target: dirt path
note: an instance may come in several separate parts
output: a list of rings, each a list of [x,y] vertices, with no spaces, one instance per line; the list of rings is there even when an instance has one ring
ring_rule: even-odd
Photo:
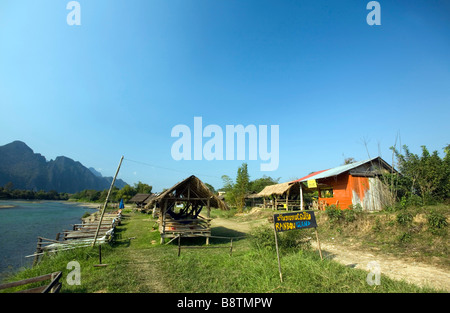
[[[369,271],[368,264],[373,261],[378,263],[381,273],[395,280],[403,280],[421,286],[427,286],[443,290],[450,291],[450,273],[434,266],[412,260],[402,259],[392,256],[384,254],[361,250],[354,246],[350,246],[340,245],[336,243],[327,243],[321,242],[321,248],[324,253],[324,257],[332,259],[347,266],[364,270]],[[313,241],[313,247],[317,249],[317,243]]]
[[[395,280],[403,280],[421,286],[428,286],[443,290],[450,291],[450,273],[434,266],[412,260],[402,259],[392,256],[384,254],[361,250],[355,245],[340,245],[336,243],[321,242],[321,248],[325,258],[329,258],[347,266],[364,270],[369,271],[368,266],[369,262],[376,261],[380,267],[381,273]],[[232,219],[227,219],[217,218],[212,221],[212,227],[223,227],[246,233],[251,230],[252,226],[267,222],[267,219],[262,220],[243,222],[238,223]],[[316,248],[316,242],[314,239],[311,244]]]
[[[155,257],[152,249],[134,249],[130,251],[128,256],[131,261],[129,265],[134,271],[135,278],[139,283],[139,292],[146,293],[161,293],[170,292],[169,288],[164,284],[164,279],[162,276],[161,272],[158,271],[155,265],[159,261]]]

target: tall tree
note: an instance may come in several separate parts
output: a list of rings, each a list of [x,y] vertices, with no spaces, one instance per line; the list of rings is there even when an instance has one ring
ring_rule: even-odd
[[[243,212],[242,211],[245,205],[245,197],[249,190],[249,177],[247,163],[243,163],[241,167],[238,168],[235,187],[236,205],[238,209],[239,212]]]
[[[245,197],[249,190],[249,177],[247,163],[243,163],[241,167],[238,168],[235,184],[230,177],[226,175],[223,175],[222,178],[224,185],[222,189],[225,193],[225,200],[232,206],[237,208],[239,212],[242,212],[245,205]]]
[[[405,186],[409,186],[410,194],[416,194],[421,196],[424,204],[437,199],[438,200],[448,196],[448,183],[450,168],[450,158],[449,153],[450,146],[444,148],[446,155],[443,160],[440,158],[437,151],[430,154],[426,146],[422,146],[422,153],[420,156],[410,152],[407,146],[403,146],[404,155],[393,148],[392,149],[397,157],[399,169],[404,177],[401,181]]]

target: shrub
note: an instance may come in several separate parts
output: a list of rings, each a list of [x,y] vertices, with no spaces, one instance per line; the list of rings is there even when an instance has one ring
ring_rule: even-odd
[[[406,232],[403,233],[397,236],[397,241],[398,239],[399,243],[406,243],[411,241],[411,234]]]
[[[325,211],[326,214],[330,220],[331,221],[338,221],[338,220],[343,218],[343,214],[342,210],[335,205],[328,205],[330,206],[326,206]]]
[[[359,204],[355,204],[357,205],[349,205],[348,209],[343,211],[344,220],[347,222],[353,222],[356,220],[357,216],[361,214],[363,211],[363,209],[361,205]]]
[[[435,211],[431,211],[427,216],[427,220],[430,231],[434,234],[442,234],[445,230],[448,224],[446,219],[445,216]]]
[[[278,245],[282,253],[290,252],[295,251],[299,249],[310,249],[309,232],[306,230],[291,230],[277,233],[278,237]],[[261,226],[252,230],[250,234],[250,242],[251,246],[255,249],[264,249],[271,250],[275,251],[275,240],[273,228],[269,226]]]
[[[398,213],[396,217],[397,223],[403,226],[405,226],[411,223],[413,219],[413,215],[411,213],[406,211],[401,211],[403,212]]]

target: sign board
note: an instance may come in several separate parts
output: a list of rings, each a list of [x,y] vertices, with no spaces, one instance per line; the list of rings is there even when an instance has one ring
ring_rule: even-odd
[[[307,187],[310,188],[317,188],[317,184],[315,179],[310,179],[312,180],[307,180]]]
[[[317,225],[314,213],[314,211],[301,211],[299,212],[294,212],[278,214],[274,214],[274,225],[275,231],[279,232],[298,229],[313,228],[317,228]]]
[[[320,254],[321,260],[323,260],[317,229],[317,225],[315,216],[313,211],[299,211],[295,212],[277,214],[274,214],[274,229],[275,241],[277,256],[279,273],[280,277],[280,281],[283,282],[281,267],[280,257],[279,253],[278,240],[277,232],[281,232],[285,231],[310,228],[315,228],[315,232],[318,245],[318,249]]]

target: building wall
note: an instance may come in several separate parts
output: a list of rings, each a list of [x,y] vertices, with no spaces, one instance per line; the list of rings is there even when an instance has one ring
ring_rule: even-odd
[[[326,205],[338,205],[342,209],[346,209],[351,205],[360,204],[364,210],[380,210],[383,203],[380,192],[381,184],[378,178],[354,177],[347,173],[345,173],[335,177],[330,177],[325,179],[321,179],[319,183],[328,185],[333,188],[333,197],[329,198],[325,198],[321,197],[321,193],[319,193],[319,203],[323,203]]]

